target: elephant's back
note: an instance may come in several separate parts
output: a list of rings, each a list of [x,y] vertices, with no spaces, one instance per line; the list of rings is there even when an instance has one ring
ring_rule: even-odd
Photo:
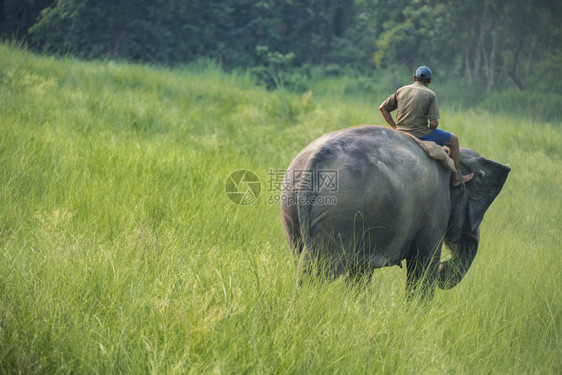
[[[410,180],[414,181],[420,178],[419,174],[430,164],[428,158],[423,151],[410,137],[390,128],[368,125],[345,129],[324,135],[306,147],[295,159],[295,165],[303,169],[316,170],[321,168],[335,170],[341,174],[341,178],[348,176],[348,178],[341,181],[347,183],[354,180],[365,182],[370,179],[382,179],[386,181],[386,187],[404,185]]]
[[[315,172],[310,176],[317,177],[319,173],[324,172],[337,176],[338,191],[356,195],[371,191],[380,192],[390,190],[397,194],[416,198],[420,194],[420,189],[416,187],[417,183],[429,174],[436,174],[436,164],[428,158],[420,147],[409,137],[397,131],[384,127],[367,125],[344,129],[326,134],[311,143],[298,154],[288,168],[283,186],[290,191],[296,189],[294,174],[303,171]],[[317,185],[323,181],[316,180]],[[315,186],[321,190],[321,186]]]
[[[342,130],[334,133],[322,143],[320,147],[312,148],[303,169],[318,171],[331,171],[337,176],[338,190],[338,196],[343,203],[337,206],[348,207],[352,210],[359,210],[366,211],[372,208],[378,208],[379,212],[400,211],[404,205],[410,204],[414,201],[424,199],[423,189],[419,189],[419,182],[432,170],[428,166],[428,158],[418,145],[407,136],[392,129],[375,126],[362,126]]]

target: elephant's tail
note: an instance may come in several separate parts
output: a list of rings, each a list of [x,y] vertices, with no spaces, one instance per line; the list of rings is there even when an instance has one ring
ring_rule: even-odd
[[[305,251],[310,251],[312,247],[312,210],[313,206],[312,203],[317,192],[308,188],[301,180],[297,186],[297,206],[301,236]]]
[[[302,242],[304,246],[303,250],[309,253],[312,251],[313,241],[313,231],[317,220],[313,216],[313,212],[320,189],[319,172],[322,166],[322,152],[321,150],[312,156],[306,164],[305,168],[302,172],[301,177],[296,185],[297,206]]]

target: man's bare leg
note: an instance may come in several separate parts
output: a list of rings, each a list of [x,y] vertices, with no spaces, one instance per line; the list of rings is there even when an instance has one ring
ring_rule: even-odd
[[[458,172],[459,168],[459,144],[458,137],[452,133],[449,143],[445,146],[448,146],[450,150],[450,156],[454,162],[455,168]],[[452,184],[455,188],[462,184],[459,174],[455,171],[452,176]],[[474,173],[469,173],[469,174],[462,176],[464,184],[466,183],[474,177]]]

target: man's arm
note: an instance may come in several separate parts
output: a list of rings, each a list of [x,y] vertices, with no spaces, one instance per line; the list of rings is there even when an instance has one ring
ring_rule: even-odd
[[[391,115],[390,112],[389,112],[385,109],[383,104],[380,105],[379,109],[383,117],[390,126],[394,129],[396,129],[396,124]]]
[[[428,115],[429,120],[430,118],[430,124],[429,126],[431,130],[437,129],[440,116],[439,109],[438,101],[436,96],[434,94],[429,104]]]

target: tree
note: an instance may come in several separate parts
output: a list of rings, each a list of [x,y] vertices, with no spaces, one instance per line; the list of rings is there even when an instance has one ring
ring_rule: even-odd
[[[284,56],[283,69],[314,65],[331,66],[330,71],[338,71],[339,67],[407,69],[411,71],[418,65],[430,65],[443,77],[463,78],[471,86],[489,91],[512,84],[520,90],[545,85],[534,83],[543,78],[532,71],[536,65],[544,71],[556,68],[562,42],[562,33],[559,21],[562,17],[562,3],[549,0],[511,0],[467,0],[460,2],[453,0],[261,0],[208,0],[204,1],[158,0],[0,0],[0,37],[21,40],[38,50],[61,54],[69,53],[84,58],[103,58],[166,63],[187,63],[201,57],[214,59],[226,68],[241,66],[263,66],[272,63],[263,56]],[[269,54],[258,54],[265,47]]]
[[[56,0],[0,0],[0,37],[18,40],[28,42],[28,31],[36,22],[42,10],[54,4]]]
[[[412,70],[414,61],[424,61],[450,72],[459,71],[470,85],[484,85],[487,91],[494,90],[507,76],[520,90],[524,89],[530,67],[544,57],[544,51],[554,45],[561,45],[559,20],[562,15],[560,2],[516,0],[509,2],[501,0],[468,0],[461,2],[450,0],[420,0],[413,2],[403,0],[391,3],[383,0],[364,0],[360,3],[377,13],[375,23],[379,30],[375,44],[374,60],[378,66],[404,65]]]

